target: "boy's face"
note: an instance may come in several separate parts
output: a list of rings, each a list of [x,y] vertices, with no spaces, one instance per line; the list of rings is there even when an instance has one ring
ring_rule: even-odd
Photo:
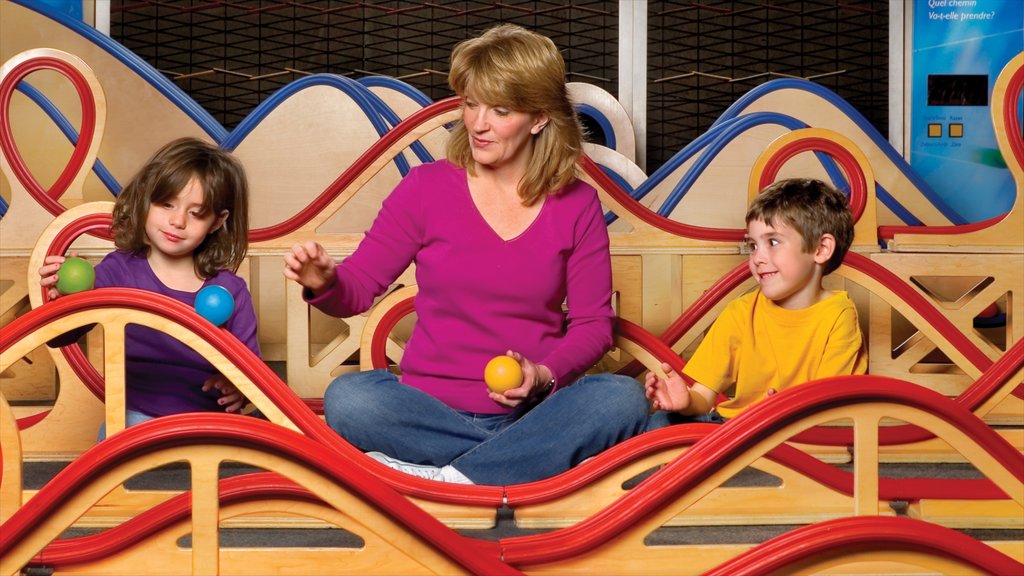
[[[771,226],[761,220],[751,220],[747,228],[747,242],[750,250],[749,265],[752,275],[757,281],[764,295],[782,308],[791,309],[807,308],[820,300],[824,294],[821,285],[821,269],[816,254],[805,252],[803,248],[803,238],[797,230],[780,221]]]

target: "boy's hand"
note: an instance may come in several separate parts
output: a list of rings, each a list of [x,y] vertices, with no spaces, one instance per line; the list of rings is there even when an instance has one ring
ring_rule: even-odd
[[[690,391],[685,381],[668,363],[663,363],[661,367],[668,378],[663,379],[650,372],[645,375],[645,393],[655,410],[680,411],[686,410],[690,405]]]
[[[65,256],[57,255],[46,256],[43,265],[38,271],[41,278],[40,283],[41,287],[46,289],[49,300],[53,300],[63,296],[56,288],[56,284],[58,280],[57,272],[65,260]],[[77,252],[70,252],[71,257],[77,256]]]
[[[293,245],[291,252],[285,254],[284,259],[285,263],[284,272],[285,277],[298,283],[302,286],[311,290],[314,296],[318,296],[326,290],[333,286],[336,280],[335,262],[321,245],[313,241],[306,242]]]
[[[489,390],[489,397],[494,401],[505,406],[514,408],[527,401],[545,396],[548,392],[547,383],[551,381],[552,375],[550,370],[545,366],[536,364],[516,352],[509,350],[507,354],[516,360],[522,368],[523,378],[522,384],[518,387],[506,390],[502,395]]]
[[[220,391],[222,395],[218,400],[219,405],[224,406],[225,412],[233,413],[239,412],[246,402],[246,398],[227,378],[220,374],[216,374],[205,381],[202,387],[204,392],[214,389]]]

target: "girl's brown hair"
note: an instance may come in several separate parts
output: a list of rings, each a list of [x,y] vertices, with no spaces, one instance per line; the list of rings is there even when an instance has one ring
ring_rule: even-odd
[[[547,194],[557,194],[577,177],[576,163],[582,151],[583,131],[570,101],[565,83],[565,66],[562,56],[549,38],[514,25],[506,24],[489,29],[479,37],[462,42],[453,50],[448,80],[452,89],[463,98],[469,89],[485,103],[527,113],[546,113],[551,120],[534,138],[534,150],[525,174],[519,185],[519,193],[524,205],[532,205]],[[474,164],[466,126],[459,120],[451,133],[447,145],[447,159],[474,174]]]
[[[216,230],[210,233],[192,254],[196,273],[202,279],[211,278],[222,270],[237,271],[247,252],[248,236],[248,184],[244,169],[235,157],[223,149],[194,138],[180,138],[167,144],[156,153],[118,194],[113,211],[112,231],[116,248],[147,254],[150,247],[145,232],[145,222],[151,205],[164,202],[177,196],[193,178],[197,179],[203,190],[203,211],[218,215],[226,209],[229,213],[227,220]]]

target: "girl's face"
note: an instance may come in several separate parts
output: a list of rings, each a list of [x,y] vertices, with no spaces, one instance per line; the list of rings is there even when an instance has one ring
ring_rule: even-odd
[[[176,196],[165,201],[151,204],[146,217],[145,232],[151,251],[168,258],[190,258],[195,250],[209,234],[217,230],[224,222],[228,215],[227,209],[218,214],[211,211],[203,211],[204,192],[198,179],[192,178],[189,182]]]
[[[776,222],[777,226],[771,226],[761,220],[751,220],[747,228],[747,239],[750,250],[749,268],[765,296],[781,307],[788,309],[800,309],[808,307],[819,301],[822,295],[820,268],[817,264],[827,262],[828,254],[819,262],[823,252],[820,247],[814,254],[803,250],[803,238],[797,230],[781,222]]]
[[[548,121],[548,115],[541,113],[530,113],[515,111],[505,107],[487,104],[477,99],[472,91],[468,91],[465,97],[463,107],[463,121],[466,126],[474,161],[477,165],[489,168],[499,168],[514,166],[525,168],[532,152],[532,136],[540,132]]]

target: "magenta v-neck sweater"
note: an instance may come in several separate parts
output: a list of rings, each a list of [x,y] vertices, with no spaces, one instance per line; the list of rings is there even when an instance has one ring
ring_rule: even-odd
[[[534,222],[517,238],[502,240],[483,218],[470,197],[465,171],[444,160],[414,168],[385,200],[379,214],[356,251],[336,267],[338,281],[332,289],[307,301],[326,313],[341,318],[364,312],[412,262],[416,265],[418,292],[415,301],[417,320],[401,362],[402,382],[432,395],[456,409],[478,413],[500,413],[509,410],[488,398],[483,378],[484,367],[491,358],[511,349],[552,370],[558,387],[570,384],[607,351],[612,343],[611,273],[607,231],[596,190],[579,180],[556,196],[548,196]]]

